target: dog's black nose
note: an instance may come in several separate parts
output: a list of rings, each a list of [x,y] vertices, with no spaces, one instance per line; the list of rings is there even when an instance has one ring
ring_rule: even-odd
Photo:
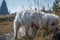
[[[58,32],[53,35],[53,40],[60,40],[60,32]]]

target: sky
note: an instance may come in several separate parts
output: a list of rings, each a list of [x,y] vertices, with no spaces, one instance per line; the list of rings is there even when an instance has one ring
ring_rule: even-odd
[[[5,0],[8,8],[8,11],[11,13],[18,12],[22,10],[23,9],[28,9],[29,7],[29,5],[33,8],[35,7],[33,0],[30,0],[30,2],[31,2],[28,6],[28,0]],[[50,9],[52,7],[53,3],[55,0],[39,0],[40,2],[40,7],[41,9],[44,5],[45,8],[48,8],[48,6],[47,6],[48,4]],[[1,5],[1,4],[3,0],[0,0],[0,7]],[[22,7],[23,7],[23,8],[22,9]]]

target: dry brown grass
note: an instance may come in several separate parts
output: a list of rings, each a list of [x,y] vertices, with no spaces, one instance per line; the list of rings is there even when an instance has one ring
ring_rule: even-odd
[[[13,31],[13,27],[12,26],[13,22],[9,22],[8,21],[0,23],[0,35],[2,35]]]
[[[13,32],[13,20],[14,16],[13,15],[11,16],[0,16],[0,35],[7,34],[5,33]]]

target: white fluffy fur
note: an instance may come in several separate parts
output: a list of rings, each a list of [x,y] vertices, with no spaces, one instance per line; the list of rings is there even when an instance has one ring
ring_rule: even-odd
[[[43,12],[39,12],[39,11],[30,11],[31,10],[23,12],[16,15],[15,19],[14,19],[14,37],[15,37],[15,40],[16,40],[19,28],[20,29],[20,27],[22,27],[22,25],[28,25],[30,29],[30,33],[28,33],[30,36],[34,37],[35,35],[33,35],[34,34],[34,32],[32,32],[33,30],[30,26],[32,21],[33,22],[38,25],[39,24],[39,27],[41,27],[41,28],[45,28],[46,26],[40,26],[42,24],[42,25],[46,25],[47,20],[48,20],[48,26],[50,26],[48,27],[49,28],[49,30],[52,30],[57,28],[57,22],[58,22],[59,17],[54,14],[49,14],[50,13],[47,14]],[[23,28],[21,28],[20,32],[21,31],[21,33],[23,33],[23,34],[20,34],[20,35],[26,36],[26,35],[24,35],[24,33],[23,30],[22,30]],[[53,22],[56,24],[53,26],[50,24]],[[43,22],[41,23],[41,21]],[[31,34],[31,33],[33,33]],[[49,19],[49,20],[48,19]]]

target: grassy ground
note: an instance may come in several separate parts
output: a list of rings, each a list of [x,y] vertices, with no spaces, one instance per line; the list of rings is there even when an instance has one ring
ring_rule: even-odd
[[[0,16],[0,35],[7,34],[5,33],[13,32],[13,22],[14,16],[13,15],[11,16]]]
[[[2,35],[8,33],[13,32],[13,23],[14,15],[10,16],[0,16],[0,35]],[[38,37],[35,37],[34,40],[52,40],[52,35],[54,34],[50,34],[47,36],[45,36],[46,34],[45,30],[43,30],[38,34],[42,34]],[[29,38],[25,38],[21,40],[26,40],[24,39],[29,40]]]

